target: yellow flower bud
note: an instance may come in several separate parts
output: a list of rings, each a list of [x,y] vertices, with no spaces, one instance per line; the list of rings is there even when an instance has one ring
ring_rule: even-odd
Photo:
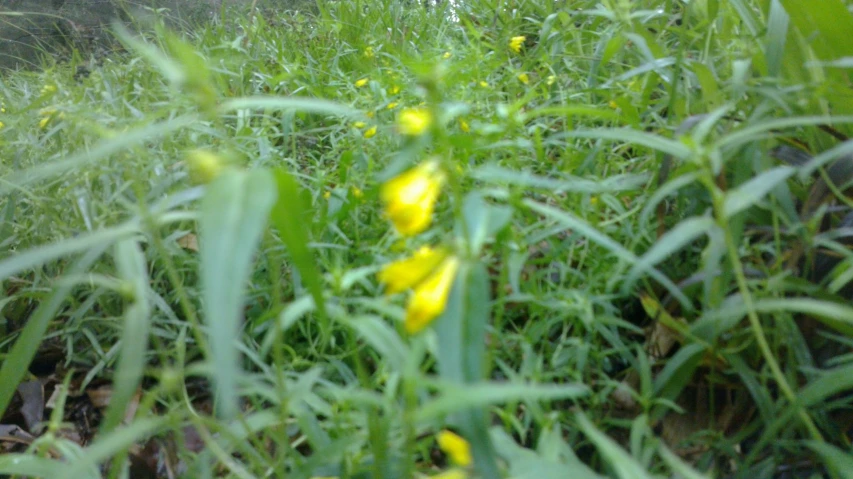
[[[450,292],[460,265],[459,258],[451,256],[442,263],[434,272],[415,287],[407,305],[404,327],[408,334],[415,334],[423,330],[445,310]],[[461,462],[464,457],[464,451],[454,442],[447,451],[454,461],[461,465],[468,465]],[[441,444],[441,435],[438,440]],[[470,456],[467,462],[470,463]]]
[[[366,85],[369,81],[369,79],[367,78],[363,78],[359,80],[358,80],[354,83],[355,87],[360,88]]]
[[[522,83],[526,85],[529,84],[529,77],[527,73],[521,73],[517,75],[517,79]]]
[[[355,128],[361,129],[366,127],[366,123],[361,121],[356,121],[352,123]]]
[[[415,254],[410,257],[395,261],[385,266],[378,274],[378,280],[385,285],[385,295],[393,295],[413,287],[424,280],[448,255],[447,250],[441,248],[435,249],[424,245]]]
[[[377,131],[377,126],[372,126],[372,127],[365,131],[364,134],[364,138],[368,138],[367,139],[371,138],[376,135]]]

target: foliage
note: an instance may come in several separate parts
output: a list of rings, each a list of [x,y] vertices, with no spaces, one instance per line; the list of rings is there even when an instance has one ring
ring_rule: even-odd
[[[514,1],[427,4],[346,0],[318,3],[315,10],[232,12],[190,35],[178,36],[163,26],[141,37],[115,27],[124,48],[86,76],[76,75],[79,60],[0,78],[0,272],[3,318],[0,409],[11,422],[16,385],[36,375],[54,390],[51,412],[32,443],[0,458],[0,474],[47,477],[122,477],[152,448],[183,477],[621,477],[786,477],[783,473],[850,476],[851,344],[851,183],[849,53],[838,26],[853,21],[841,0],[806,3],[780,0]],[[91,437],[72,437],[64,404],[106,380],[111,395]],[[57,346],[62,353],[47,378],[27,366]]]

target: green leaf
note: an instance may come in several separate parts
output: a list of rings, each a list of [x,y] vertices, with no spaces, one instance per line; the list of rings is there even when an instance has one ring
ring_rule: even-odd
[[[17,386],[28,371],[29,366],[38,349],[50,322],[54,319],[76,284],[72,282],[66,282],[59,285],[38,307],[28,318],[24,327],[11,349],[5,356],[0,367],[0,396],[0,417],[5,412],[16,391]],[[67,270],[66,275],[71,276],[84,274],[107,248],[106,244],[100,243],[92,245],[90,250]]]
[[[70,477],[63,475],[68,465],[61,462],[43,458],[29,454],[7,454],[0,455],[0,474],[17,476],[40,477],[44,478],[61,477]]]
[[[344,105],[326,100],[311,98],[289,97],[255,96],[253,97],[235,98],[224,101],[220,108],[222,112],[249,109],[276,110],[293,110],[310,113],[333,115],[347,117],[363,117],[362,112]]]
[[[30,270],[54,260],[82,251],[101,247],[105,248],[116,241],[131,236],[139,231],[138,221],[134,220],[115,227],[101,229],[72,238],[68,238],[20,252],[0,262],[0,281],[26,270]]]
[[[598,430],[582,412],[578,412],[575,416],[580,428],[583,432],[596,447],[603,458],[605,463],[609,465],[620,479],[652,479],[644,467],[633,458],[613,440],[605,434]]]
[[[235,341],[239,338],[245,289],[252,263],[252,257],[263,232],[270,211],[276,200],[275,184],[269,172],[261,169],[248,172],[233,171],[223,174],[209,185],[201,205],[200,230],[200,266],[203,289],[202,293],[205,317],[209,326],[211,363],[215,372],[214,380],[218,399],[217,412],[225,418],[233,418],[238,410],[238,379],[240,375],[239,355]]]
[[[22,171],[12,173],[0,178],[0,195],[4,195],[15,189],[19,189],[28,184],[61,175],[72,170],[85,170],[87,165],[105,160],[112,155],[143,143],[166,135],[189,125],[197,120],[197,115],[187,115],[174,118],[157,123],[152,123],[140,128],[121,133],[115,137],[101,142],[92,148],[60,161],[50,162],[41,162],[38,166]]]
[[[550,178],[533,174],[525,171],[521,171],[505,168],[492,164],[486,164],[475,169],[470,173],[473,178],[481,181],[533,188],[545,189],[555,191],[594,194],[634,190],[641,188],[647,183],[649,175],[643,174],[615,175],[596,181],[568,175],[563,175],[559,178]]]
[[[627,276],[623,285],[623,292],[627,292],[639,276],[658,263],[672,255],[702,235],[706,234],[715,224],[712,218],[706,217],[691,217],[683,220],[658,239],[654,244],[633,266]]]
[[[674,356],[666,361],[664,368],[659,372],[654,381],[654,388],[655,396],[664,399],[675,400],[683,389],[689,384],[692,377],[701,360],[706,349],[704,345],[694,343],[680,348]]]
[[[534,451],[520,446],[501,428],[494,427],[490,430],[492,441],[495,446],[496,452],[508,465],[510,478],[519,479],[602,479],[603,476],[597,474],[575,457],[572,452],[573,461],[568,463],[562,463],[541,456]],[[562,442],[562,438],[557,437],[553,440]]]
[[[517,383],[480,383],[461,386],[449,383],[442,383],[438,397],[423,404],[414,416],[416,421],[427,421],[445,415],[470,408],[481,407],[515,401],[544,401],[575,398],[583,396],[589,393],[589,389],[581,384],[539,384]]]
[[[830,444],[814,441],[807,441],[805,444],[819,454],[823,459],[825,464],[836,473],[838,478],[843,479],[853,479],[853,455],[848,452]]]
[[[149,335],[150,309],[147,298],[149,280],[144,256],[137,242],[129,238],[116,244],[114,257],[120,278],[132,288],[132,300],[126,310],[121,342],[121,351],[113,381],[113,391],[101,428],[101,433],[108,432],[120,424],[124,418],[129,404],[141,382],[146,362],[145,354],[147,349]]]
[[[766,171],[744,183],[736,188],[726,193],[724,205],[724,216],[728,218],[750,207],[759,201],[780,183],[786,180],[795,173],[795,169],[788,166],[780,166]]]
[[[532,210],[554,220],[567,229],[584,236],[608,250],[616,257],[632,265],[640,261],[636,256],[614,240],[582,220],[566,212],[527,199],[522,202]],[[674,298],[678,299],[685,308],[692,309],[690,302],[681,290],[667,277],[656,269],[649,267],[648,274],[666,288]]]
[[[275,170],[275,176],[278,192],[278,199],[271,213],[271,219],[287,249],[294,264],[313,299],[320,320],[327,324],[328,317],[323,290],[321,271],[308,247],[309,241],[309,231],[306,225],[310,224],[313,213],[310,207],[304,204],[302,193],[298,183],[293,176],[283,169]]]

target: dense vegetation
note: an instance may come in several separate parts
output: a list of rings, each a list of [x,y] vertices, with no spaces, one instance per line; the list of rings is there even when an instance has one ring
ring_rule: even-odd
[[[4,320],[0,346],[0,474],[35,477],[444,478],[853,477],[850,435],[853,430],[853,279],[850,127],[853,117],[851,14],[842,0],[644,0],[526,0],[441,3],[340,0],[294,11],[232,9],[191,34],[179,35],[162,26],[142,35],[114,27],[123,49],[93,64],[82,54],[39,70],[0,76],[0,311]]]

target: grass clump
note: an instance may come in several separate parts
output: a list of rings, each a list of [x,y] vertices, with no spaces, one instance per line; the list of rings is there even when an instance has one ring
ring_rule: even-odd
[[[810,7],[785,1],[679,2],[518,2],[507,5],[318,2],[313,10],[234,12],[187,36],[161,28],[140,37],[114,27],[126,50],[80,78],[74,61],[40,72],[6,74],[0,81],[0,197],[4,331],[0,385],[0,404],[5,424],[16,424],[31,436],[0,458],[0,473],[36,477],[401,477],[846,477],[850,470],[851,357],[849,147],[850,100],[845,45],[833,25],[853,22],[841,0]],[[25,393],[36,383],[45,397]]]

